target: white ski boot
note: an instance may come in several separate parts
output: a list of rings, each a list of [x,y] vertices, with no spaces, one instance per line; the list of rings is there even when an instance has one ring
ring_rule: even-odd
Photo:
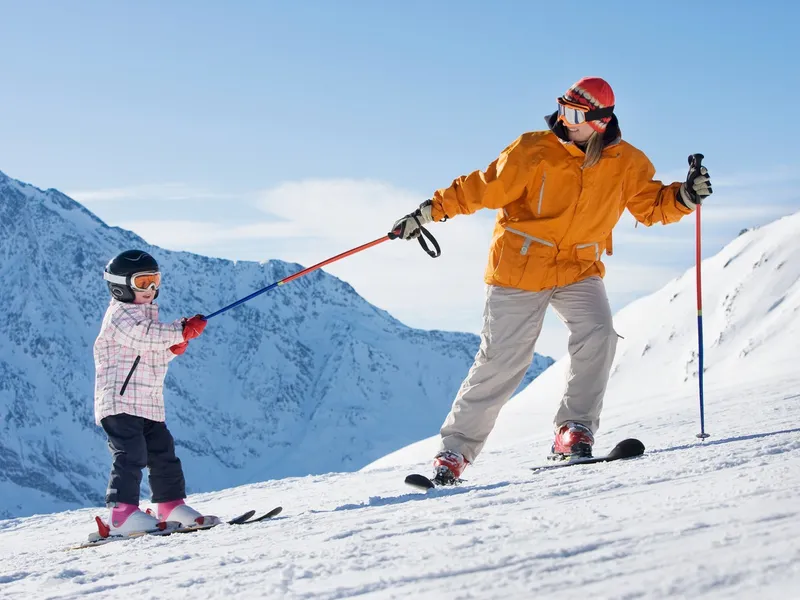
[[[168,525],[150,514],[143,512],[135,505],[122,504],[109,510],[109,518],[107,523],[97,515],[95,519],[98,529],[97,533],[90,534],[88,542],[93,542],[134,537],[151,534],[165,533],[170,529]]]
[[[148,513],[170,524],[176,524],[183,528],[208,528],[220,524],[221,520],[217,516],[204,515],[186,504],[182,500],[165,503],[161,503],[157,505],[157,514],[152,509],[148,509]]]

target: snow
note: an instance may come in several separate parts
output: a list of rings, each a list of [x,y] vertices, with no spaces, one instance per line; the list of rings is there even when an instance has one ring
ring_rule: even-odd
[[[354,473],[334,473],[268,481],[190,497],[193,506],[228,517],[251,507],[265,510],[281,504],[285,511],[273,521],[245,527],[223,526],[207,532],[128,541],[80,551],[64,550],[90,532],[95,511],[88,509],[0,521],[0,597],[82,598],[123,594],[140,598],[477,598],[691,598],[784,599],[800,597],[800,372],[796,367],[800,282],[800,257],[793,250],[800,226],[800,213],[743,235],[705,263],[706,402],[708,441],[698,441],[696,326],[692,271],[620,312],[614,322],[622,335],[595,452],[601,453],[625,437],[639,437],[648,448],[644,456],[635,460],[533,473],[528,467],[543,464],[552,436],[550,422],[567,370],[566,361],[559,361],[508,404],[477,463],[465,472],[465,486],[422,493],[402,485],[408,471],[426,471],[437,439],[429,438],[393,453]]]
[[[691,423],[675,432],[671,422],[640,410],[634,417],[646,427],[641,436],[650,446],[648,455],[638,460],[534,474],[523,467],[537,463],[549,440],[544,436],[501,453],[487,453],[469,473],[469,485],[425,494],[403,489],[402,478],[412,466],[400,465],[362,474],[333,474],[268,482],[191,498],[193,505],[231,517],[247,507],[285,506],[283,514],[272,522],[158,539],[143,539],[79,551],[62,550],[86,535],[93,511],[79,511],[0,522],[0,595],[10,598],[48,597],[71,598],[118,592],[142,598],[328,598],[548,598],[576,592],[588,598],[792,598],[800,581],[800,517],[798,509],[800,440],[796,409],[786,410],[793,397],[777,389],[758,389],[765,421],[744,420],[753,389],[731,394],[718,409],[714,437],[702,445],[693,440]],[[607,444],[621,435],[640,431],[631,426],[602,440]]]

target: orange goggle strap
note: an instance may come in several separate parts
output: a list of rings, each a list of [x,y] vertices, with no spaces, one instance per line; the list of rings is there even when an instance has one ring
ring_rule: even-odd
[[[570,102],[562,98],[557,99],[559,105],[577,110],[583,112],[586,121],[598,120],[612,116],[615,106],[613,105],[607,107],[595,109],[590,109],[582,105]]]
[[[152,288],[157,290],[160,286],[161,276],[160,272],[144,272],[134,274],[128,277],[111,274],[106,272],[104,275],[105,280],[116,284],[128,286],[137,291],[146,291]]]

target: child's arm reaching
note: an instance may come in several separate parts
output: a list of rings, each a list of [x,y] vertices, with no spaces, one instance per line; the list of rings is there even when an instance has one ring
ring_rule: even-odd
[[[141,352],[166,350],[171,346],[184,342],[183,327],[182,322],[178,320],[171,323],[163,323],[143,318],[136,312],[127,310],[124,306],[111,319],[110,326],[112,337],[117,343]]]

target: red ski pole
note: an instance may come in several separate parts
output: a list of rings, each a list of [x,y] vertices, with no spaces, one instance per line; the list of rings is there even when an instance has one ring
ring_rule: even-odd
[[[209,319],[225,312],[250,300],[257,296],[290,282],[332,263],[392,239],[387,235],[383,237],[330,258],[300,271],[285,278],[273,283],[210,314],[204,317],[205,321]]]
[[[708,438],[711,435],[705,432],[704,411],[704,351],[703,334],[702,311],[702,279],[701,266],[702,262],[701,239],[701,206],[698,202],[696,209],[696,281],[697,303],[698,349],[698,377],[699,391],[700,421],[701,431],[696,437],[702,439]],[[689,165],[699,173],[704,156],[701,154],[694,154],[689,157]]]
[[[397,232],[393,231],[385,236],[342,253],[309,267],[276,282],[275,282],[208,315],[202,318],[206,321],[211,318],[221,314],[254,298],[260,295],[299,278],[325,266],[373,247],[389,240],[397,238]],[[431,240],[435,248],[435,252],[427,249],[422,239],[422,234],[420,237],[420,244],[432,258],[439,257],[440,251],[438,244],[431,234],[421,227],[421,231]]]

